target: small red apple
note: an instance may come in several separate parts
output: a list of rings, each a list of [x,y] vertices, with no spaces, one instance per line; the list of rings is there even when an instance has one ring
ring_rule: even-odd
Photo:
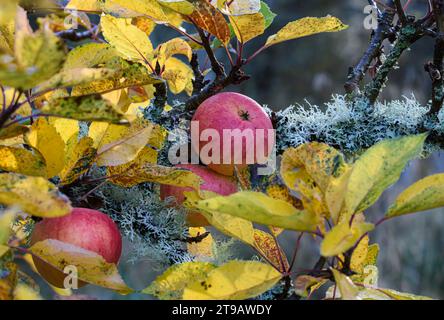
[[[231,176],[235,173],[235,165],[240,169],[245,168],[248,164],[265,163],[271,154],[274,142],[274,135],[272,122],[264,110],[257,102],[250,98],[241,94],[230,92],[218,94],[208,99],[202,103],[196,111],[192,120],[198,122],[199,126],[199,140],[208,140],[197,143],[193,140],[193,147],[195,151],[199,153],[202,162],[218,173]],[[220,140],[217,144],[218,155],[213,154],[208,145],[212,144],[213,138],[205,137],[204,131],[208,132],[217,132]],[[225,135],[230,132],[233,135]]]
[[[68,243],[96,253],[103,257],[107,262],[117,264],[120,258],[122,249],[122,239],[118,227],[110,217],[103,213],[95,210],[83,208],[74,208],[70,214],[59,218],[47,218],[36,224],[31,237],[30,245],[49,239],[53,239]],[[39,258],[33,256],[33,260],[36,267],[41,276],[54,286],[60,288],[64,288],[64,280],[67,275],[53,267]],[[86,285],[86,283],[79,281],[79,287]]]
[[[186,169],[191,171],[200,177],[201,177],[204,182],[201,186],[201,190],[209,191],[227,196],[234,193],[238,190],[236,181],[231,177],[221,175],[211,170],[204,166],[191,164],[182,164],[175,167],[179,168]],[[169,197],[174,197],[177,205],[181,205],[185,200],[184,192],[193,190],[192,188],[180,187],[165,185],[160,185],[160,196],[162,200],[164,200]],[[193,227],[207,226],[208,222],[199,212],[190,212],[187,218],[188,224]]]

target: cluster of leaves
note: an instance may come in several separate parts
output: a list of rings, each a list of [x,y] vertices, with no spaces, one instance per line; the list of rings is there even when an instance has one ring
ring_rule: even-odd
[[[294,284],[298,296],[306,296],[326,282],[333,281],[335,285],[332,296],[346,298],[406,298],[411,296],[368,286],[365,281],[367,267],[375,264],[375,245],[368,245],[367,233],[376,226],[365,221],[363,211],[373,204],[384,190],[397,180],[406,163],[422,151],[425,134],[380,143],[368,150],[353,164],[346,163],[340,152],[325,144],[313,143],[285,150],[280,173],[285,185],[269,185],[266,193],[253,191],[248,175],[239,174],[239,183],[245,191],[225,197],[200,190],[201,179],[190,171],[159,165],[159,156],[164,150],[167,131],[174,129],[174,122],[166,125],[153,116],[169,112],[168,91],[174,95],[184,93],[191,97],[184,103],[186,111],[191,113],[200,102],[231,84],[238,84],[248,78],[241,69],[263,50],[282,42],[318,33],[344,30],[346,26],[335,17],[314,18],[308,17],[289,23],[249,57],[244,57],[244,46],[250,40],[264,33],[273,21],[274,15],[265,3],[257,0],[218,1],[196,0],[70,0],[65,9],[37,20],[38,29],[34,30],[28,20],[28,13],[14,1],[8,1],[9,15],[0,15],[0,102],[0,204],[5,207],[0,216],[0,297],[5,299],[38,298],[38,290],[29,277],[17,268],[16,259],[23,258],[32,265],[31,256],[37,257],[62,271],[66,265],[77,265],[80,280],[127,294],[133,292],[120,276],[116,265],[105,261],[100,255],[54,239],[47,240],[28,246],[29,229],[34,218],[51,218],[65,216],[77,205],[93,205],[91,196],[101,194],[97,190],[109,183],[121,189],[145,186],[150,192],[130,209],[112,201],[106,202],[106,189],[101,191],[104,202],[100,207],[115,217],[124,210],[131,215],[119,221],[124,232],[131,237],[136,226],[141,241],[156,237],[160,248],[174,265],[142,292],[164,299],[245,299],[255,297],[284,282],[284,298]],[[157,184],[188,187],[185,209],[200,211],[215,229],[246,244],[256,252],[261,261],[221,261],[217,254],[217,245],[209,232],[202,228],[177,228],[174,233],[163,229],[184,222],[179,210],[168,208],[157,199],[147,208],[139,208],[158,195],[150,189]],[[382,221],[400,215],[443,205],[443,177],[439,174],[421,181],[402,193]],[[311,271],[294,275],[293,269],[298,245],[291,261],[285,256],[277,238],[286,229],[322,238],[320,263]],[[155,47],[149,37],[158,25],[166,25],[181,35]],[[225,50],[232,70],[228,74],[213,54],[215,49]],[[76,23],[83,29],[77,30],[66,24],[66,12],[79,10]],[[201,50],[207,55],[212,69],[201,71],[196,54]],[[176,249],[177,242],[181,243],[182,257],[167,255]],[[86,187],[90,190],[77,198],[74,191]],[[269,232],[255,228],[253,222],[269,227]],[[101,21],[96,25],[90,17],[98,14]],[[96,167],[104,175],[97,177],[92,174]],[[87,39],[86,43],[78,46],[72,42]],[[152,216],[158,208],[162,218]]]

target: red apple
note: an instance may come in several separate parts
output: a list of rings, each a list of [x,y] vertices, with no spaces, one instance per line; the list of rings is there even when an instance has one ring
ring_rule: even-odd
[[[103,257],[107,262],[117,264],[120,258],[122,249],[122,239],[118,228],[114,221],[105,214],[99,211],[83,208],[74,208],[70,214],[59,218],[47,218],[36,224],[31,237],[31,244],[48,239],[53,239],[68,243],[96,253]],[[33,256],[33,260],[36,267],[41,276],[54,286],[60,288],[64,288],[64,280],[67,275],[40,259]],[[79,287],[86,285],[86,283],[79,281]]]
[[[196,152],[199,152],[202,162],[218,173],[231,176],[235,173],[235,165],[240,169],[245,168],[247,165],[266,162],[270,155],[274,144],[274,135],[272,122],[264,110],[257,102],[250,98],[241,94],[230,92],[218,94],[208,99],[202,103],[196,111],[192,120],[199,124],[199,143],[196,143],[196,137],[193,137],[193,147]],[[205,137],[204,131],[217,133],[220,140],[218,143],[213,141],[213,137]],[[213,142],[219,147],[215,148],[210,147]],[[233,135],[223,135],[231,131]],[[214,149],[219,154],[213,154]]]
[[[201,177],[204,182],[201,186],[201,190],[209,191],[223,195],[229,195],[237,192],[237,183],[233,178],[218,174],[204,166],[191,164],[183,164],[175,166],[178,168],[186,169],[191,171],[200,177]],[[160,185],[160,196],[162,200],[174,196],[176,205],[181,205],[185,200],[184,192],[193,190],[192,188],[180,187],[165,185]],[[199,212],[189,212],[187,219],[189,225],[193,227],[207,226],[208,222]]]

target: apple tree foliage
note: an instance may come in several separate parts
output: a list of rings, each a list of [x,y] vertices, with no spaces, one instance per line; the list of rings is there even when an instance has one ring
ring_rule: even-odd
[[[251,39],[260,37],[273,22],[275,15],[265,2],[257,0],[71,0],[64,6],[47,1],[34,7],[11,0],[2,4],[0,15],[0,215],[0,299],[39,299],[39,290],[31,276],[20,270],[17,262],[21,259],[32,265],[32,255],[61,270],[67,265],[77,265],[79,280],[124,294],[137,292],[163,299],[250,299],[281,288],[275,299],[308,298],[321,287],[327,287],[326,299],[426,299],[377,286],[377,259],[379,247],[370,241],[369,233],[382,223],[403,215],[444,206],[444,174],[438,174],[420,180],[401,193],[379,221],[369,221],[364,212],[374,204],[385,190],[397,181],[406,165],[423,153],[424,145],[435,134],[428,129],[370,143],[354,150],[343,148],[344,144],[324,141],[286,141],[287,131],[279,127],[297,116],[279,117],[277,125],[288,145],[280,145],[280,173],[259,181],[247,172],[236,173],[242,191],[227,197],[200,191],[201,178],[189,171],[172,167],[164,159],[168,133],[179,127],[181,119],[189,119],[202,101],[230,86],[249,80],[243,68],[264,50],[284,42],[320,33],[342,31],[348,27],[335,17],[308,17],[290,22],[247,57],[245,48]],[[34,222],[42,218],[60,217],[69,213],[73,206],[91,205],[91,197],[106,184],[128,189],[139,185],[155,198],[158,184],[190,187],[183,210],[199,210],[211,224],[211,229],[184,227],[182,247],[189,261],[172,263],[166,271],[144,289],[129,288],[115,265],[108,263],[99,255],[56,240],[47,240],[28,246],[28,239]],[[387,1],[387,8],[379,14],[387,21],[399,15],[399,25],[388,32],[383,25],[374,32],[368,52],[352,72],[346,85],[348,104],[363,98],[367,107],[373,107],[379,92],[402,52],[423,35],[420,23],[407,17],[397,1]],[[212,259],[218,246],[211,235],[217,231],[253,249],[259,259],[219,261]],[[299,271],[294,268],[301,237],[311,238],[320,243],[318,261],[314,267]],[[378,66],[379,70],[362,92],[360,84],[371,63],[379,59],[381,42],[389,36],[396,45]],[[433,79],[432,113],[438,114],[443,100],[443,79],[437,77]],[[298,234],[293,254],[287,256],[278,242],[283,231]],[[155,46],[150,39],[165,28],[171,28],[177,36]],[[429,72],[442,71],[442,57],[436,55]],[[441,21],[437,18],[427,25],[429,32],[440,32]],[[227,57],[229,70],[216,58],[216,51]],[[57,294],[68,295],[73,292],[54,288]],[[436,5],[434,17],[440,17],[442,7]],[[44,13],[35,20],[34,12]],[[436,46],[443,45],[439,37]]]

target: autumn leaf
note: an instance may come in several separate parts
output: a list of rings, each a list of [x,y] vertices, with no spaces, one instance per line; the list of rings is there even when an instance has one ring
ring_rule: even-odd
[[[351,228],[347,221],[334,226],[326,235],[322,242],[321,247],[321,254],[325,257],[329,257],[336,256],[344,252],[353,247],[360,238],[365,234],[370,231],[374,229],[374,225],[370,223],[354,223]]]
[[[92,81],[92,82],[74,87],[71,96],[78,96],[103,93],[107,93],[113,91],[130,87],[139,87],[151,84],[161,83],[163,80],[149,72],[143,64],[127,61],[119,57],[115,57],[105,63],[104,67],[116,71],[112,77],[102,80]]]
[[[63,70],[66,71],[75,69],[90,68],[105,64],[107,62],[112,59],[117,55],[117,50],[110,45],[103,43],[89,43],[75,47],[72,51],[70,51],[63,66]]]
[[[206,0],[193,0],[194,9],[193,13],[189,15],[191,21],[204,30],[215,36],[225,45],[227,45],[231,38],[230,30],[227,22],[224,17],[222,13],[213,6]]]
[[[347,216],[351,216],[354,212],[362,212],[376,202],[385,189],[386,189],[398,180],[404,168],[410,160],[419,156],[422,151],[424,142],[427,136],[425,133],[419,135],[409,136],[396,139],[385,140],[375,145],[366,151],[354,164],[348,180],[347,187],[344,191],[346,193],[344,203],[345,209]]]
[[[39,176],[46,177],[46,166],[45,161],[41,154],[35,150],[28,150],[22,147],[2,146],[0,144],[0,169],[5,171],[24,174],[24,175],[35,176]]]
[[[307,297],[324,284],[329,280],[325,279],[311,276],[307,275],[301,275],[296,278],[294,282],[295,292],[298,295],[302,297]]]
[[[189,85],[193,83],[194,78],[194,74],[190,66],[187,65],[178,59],[171,56],[165,63],[165,70],[162,75],[163,79],[167,80],[168,85],[171,92],[175,94],[178,94],[186,90]]]
[[[141,291],[143,293],[153,295],[162,300],[177,300],[182,298],[183,290],[190,284],[204,280],[210,272],[216,268],[216,266],[210,263],[204,262],[185,262],[187,263],[177,264],[171,267],[154,281],[148,287]]]
[[[348,28],[348,26],[342,23],[338,18],[329,16],[321,18],[307,17],[289,23],[282,29],[276,34],[269,37],[264,47],[269,47],[276,44],[286,41],[304,37],[309,36],[315,34],[326,32],[336,32],[341,31]]]
[[[70,213],[72,208],[67,197],[60,193],[52,183],[41,177],[30,177],[18,174],[10,173],[0,173],[0,203],[9,206],[16,205],[29,214],[40,217],[48,218],[55,217],[60,217]]]
[[[132,20],[115,18],[109,15],[105,15],[101,17],[101,26],[105,38],[120,54],[123,58],[138,62],[144,62],[151,61],[153,57],[153,47],[147,35],[142,31],[131,23]]]
[[[188,286],[184,289],[183,300],[240,300],[253,298],[272,288],[282,277],[282,274],[277,271],[270,265],[255,261],[231,261],[208,273],[207,277]]]
[[[168,20],[161,6],[157,0],[101,0],[101,7],[104,12],[113,16],[121,18],[130,18],[142,16],[152,19],[158,23],[163,23]]]
[[[92,165],[96,155],[96,149],[93,148],[93,142],[92,138],[88,137],[84,137],[79,141],[75,140],[74,144],[67,153],[67,158],[63,170],[60,172],[59,177],[61,181],[60,185],[68,185],[74,182],[89,169]]]
[[[233,27],[233,29],[239,41],[243,43],[246,43],[251,40],[264,33],[265,29],[265,19],[261,12],[260,13],[245,15],[237,16],[230,16],[229,19]]]
[[[65,142],[59,133],[49,120],[44,118],[38,118],[33,124],[29,132],[26,136],[26,139],[29,145],[38,150],[45,160],[47,172],[46,174],[49,179],[55,176],[63,169],[64,163],[64,158]]]
[[[94,252],[66,243],[53,239],[49,239],[34,244],[29,250],[32,255],[44,261],[62,272],[67,265],[76,266],[78,273],[78,279],[99,286],[111,289],[123,294],[128,294],[133,291],[124,282],[119,273],[115,264],[106,262],[104,258]]]
[[[358,298],[359,290],[356,286],[351,280],[351,279],[339,271],[335,269],[331,268],[330,270],[332,271],[337,288],[340,294],[341,299],[346,300],[361,300]]]
[[[115,109],[111,103],[106,100],[102,99],[100,95],[86,95],[88,96],[74,97],[70,97],[55,99],[51,100],[41,108],[41,112],[46,114],[83,121],[96,121],[113,123],[118,124],[124,124],[129,122],[124,118],[124,114]]]
[[[16,210],[12,209],[8,209],[0,211],[0,246],[8,248],[5,245],[7,244],[12,232],[12,230],[11,225],[15,218],[17,213]],[[4,254],[0,254],[0,258],[2,255]]]
[[[189,15],[193,13],[194,9],[194,7],[192,3],[188,1],[184,0],[158,0],[159,3],[163,6],[184,15]]]
[[[395,201],[390,207],[386,215],[389,218],[416,212],[429,210],[444,206],[444,174],[437,174],[425,178],[415,183],[401,193]]]
[[[4,266],[2,269],[6,271],[4,276],[0,277],[0,300],[13,300],[14,296],[14,288],[16,287],[17,283],[17,277],[18,267],[15,263],[9,262],[5,262]]]
[[[237,0],[233,1],[225,0],[211,0],[212,4],[220,9],[224,14],[236,16],[247,15],[255,14],[259,12],[261,8],[261,0]]]
[[[272,226],[299,231],[315,231],[318,222],[316,216],[308,212],[299,210],[295,208],[287,202],[269,197],[264,194],[256,192],[245,191],[224,197],[221,196],[198,202],[195,206],[201,210],[213,213],[214,212],[227,214],[269,226]]]
[[[99,0],[70,0],[68,4],[64,7],[67,9],[77,10],[79,11],[100,12],[101,10],[99,3]]]
[[[275,266],[282,272],[285,272],[289,270],[289,263],[285,254],[281,247],[277,243],[272,235],[259,229],[254,229],[254,235],[255,243],[254,247],[260,252]]]
[[[162,66],[167,60],[175,55],[182,55],[186,57],[190,62],[193,54],[192,49],[188,43],[184,39],[180,38],[175,38],[161,44],[156,48],[155,52],[158,60]]]
[[[204,236],[206,236],[201,240],[192,241],[187,243],[187,247],[188,253],[195,257],[199,261],[207,261],[213,257],[213,252],[214,240],[211,234],[203,227],[190,227],[188,232],[190,239],[195,239]]]

